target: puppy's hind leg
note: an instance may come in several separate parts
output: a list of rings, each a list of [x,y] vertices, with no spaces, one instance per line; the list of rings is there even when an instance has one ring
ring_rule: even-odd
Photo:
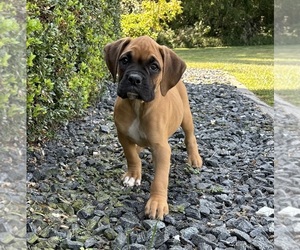
[[[188,157],[188,163],[192,166],[198,167],[202,167],[202,159],[198,151],[198,147],[196,139],[194,132],[194,127],[193,122],[192,115],[189,108],[188,108],[184,115],[183,120],[181,125],[184,131],[185,135],[185,144],[187,149]]]

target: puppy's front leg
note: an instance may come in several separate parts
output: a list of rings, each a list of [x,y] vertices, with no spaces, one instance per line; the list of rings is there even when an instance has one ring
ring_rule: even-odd
[[[139,153],[140,149],[137,145],[128,139],[128,137],[123,135],[122,133],[118,132],[118,137],[123,149],[127,162],[127,171],[124,175],[123,177],[123,181],[124,185],[132,187],[132,186],[141,184],[141,161],[139,157]]]
[[[168,194],[168,186],[169,178],[170,164],[171,150],[169,145],[167,142],[164,144],[157,144],[152,147],[153,160],[155,169],[155,174],[154,179],[151,185],[150,196],[145,208],[145,214],[149,216],[150,218],[154,219],[156,218],[162,220],[163,216],[169,213],[169,207],[167,202]]]

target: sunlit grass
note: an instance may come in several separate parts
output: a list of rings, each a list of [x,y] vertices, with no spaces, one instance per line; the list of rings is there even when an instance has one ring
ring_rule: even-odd
[[[275,48],[275,59],[274,70],[275,82],[274,86],[275,88],[275,93],[279,95],[284,99],[294,104],[295,105],[300,106],[300,50],[299,45],[293,46],[285,46],[283,47],[279,46]]]
[[[273,69],[274,53],[273,46],[242,46],[240,47],[203,48],[195,49],[175,49],[176,53],[187,63],[188,67],[206,69],[218,69],[223,70],[234,76],[238,81],[245,85],[248,89],[254,93],[262,100],[268,104],[273,106],[274,98],[274,78]]]

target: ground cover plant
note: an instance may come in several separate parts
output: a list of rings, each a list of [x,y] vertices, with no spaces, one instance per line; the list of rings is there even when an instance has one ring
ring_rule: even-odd
[[[255,94],[262,100],[268,104],[273,105],[274,88],[273,65],[273,46],[269,45],[264,46],[247,46],[225,47],[208,48],[186,49],[175,49],[176,53],[184,60],[190,68],[207,69],[220,69],[225,71],[234,76],[237,80],[243,84],[251,91]]]

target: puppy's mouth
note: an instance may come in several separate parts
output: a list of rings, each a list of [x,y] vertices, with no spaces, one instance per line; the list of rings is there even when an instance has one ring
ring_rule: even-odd
[[[147,79],[143,81],[138,85],[134,84],[127,79],[129,78],[123,77],[119,83],[118,84],[117,95],[122,98],[124,99],[133,100],[140,100],[145,102],[149,102],[153,100],[155,95],[154,94],[154,88],[153,88],[151,83]]]
[[[138,99],[139,97],[140,96],[136,93],[131,92],[127,92],[127,98],[130,100]]]

